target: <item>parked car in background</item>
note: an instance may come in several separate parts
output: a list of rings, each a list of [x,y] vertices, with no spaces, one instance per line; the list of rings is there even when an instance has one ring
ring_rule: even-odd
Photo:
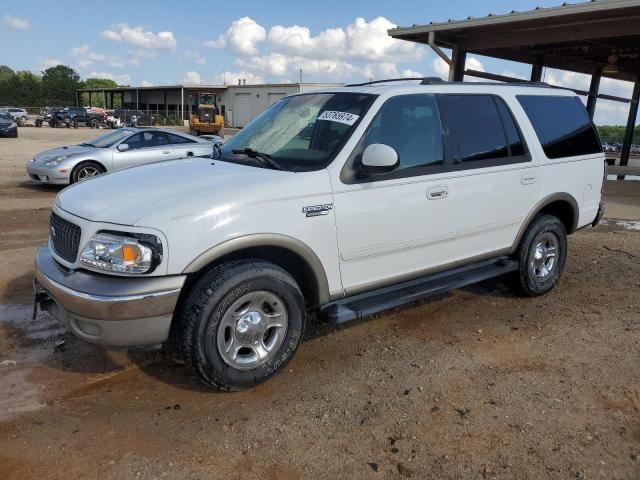
[[[162,129],[124,128],[98,137],[88,142],[78,145],[71,145],[45,151],[37,155],[27,163],[26,168],[31,179],[36,183],[65,184],[78,182],[106,172],[160,161],[205,155],[211,153],[213,149],[211,142],[183,133]]]
[[[88,110],[83,107],[68,107],[67,110],[69,116],[72,123],[77,124],[81,124],[93,128],[98,128],[100,125],[105,123],[106,115],[103,110]]]
[[[107,125],[111,128],[119,128],[119,126],[138,127],[153,126],[154,122],[154,117],[139,110],[117,109],[107,116]]]
[[[213,143],[214,145],[214,151],[220,152],[224,142],[224,140],[222,136],[212,134],[208,134],[206,135],[200,135],[198,138],[204,139],[209,141]]]
[[[8,111],[4,110],[0,110],[0,137],[9,137],[18,138],[18,132],[17,125],[14,119]]]
[[[11,107],[7,107],[5,110],[9,113],[17,124],[22,125],[28,120],[28,113],[25,109],[21,108]]]
[[[559,281],[568,257],[567,235],[599,222],[604,212],[600,197],[607,169],[599,138],[583,103],[573,92],[536,86],[463,83],[402,84],[360,85],[311,92],[284,97],[227,141],[218,158],[165,162],[117,172],[62,190],[55,199],[50,220],[50,240],[37,252],[35,280],[36,302],[85,340],[114,347],[151,347],[170,341],[189,369],[210,387],[224,391],[255,386],[282,370],[300,345],[308,313],[314,312],[333,325],[350,321],[506,273],[516,290],[529,297],[549,293]]]

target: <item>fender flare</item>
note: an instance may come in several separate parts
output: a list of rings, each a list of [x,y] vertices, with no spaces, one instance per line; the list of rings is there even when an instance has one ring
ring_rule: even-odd
[[[322,305],[330,301],[329,287],[325,269],[321,261],[313,250],[302,241],[286,235],[271,233],[245,235],[228,240],[205,251],[189,263],[183,270],[182,274],[190,274],[198,272],[216,260],[229,254],[250,248],[261,247],[276,247],[288,250],[302,258],[310,268],[313,273],[317,287],[318,304]]]
[[[514,253],[517,249],[522,238],[527,228],[531,222],[544,208],[552,203],[559,201],[563,201],[567,203],[572,207],[573,213],[573,223],[570,229],[567,230],[568,235],[576,231],[579,217],[579,209],[577,201],[571,194],[564,192],[558,192],[544,198],[537,203],[527,216],[521,226],[510,250],[510,254]]]

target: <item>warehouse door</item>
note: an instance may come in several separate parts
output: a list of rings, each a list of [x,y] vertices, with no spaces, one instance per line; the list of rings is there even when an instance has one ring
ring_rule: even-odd
[[[251,100],[250,102],[251,94],[249,93],[236,93],[235,98],[235,110],[234,114],[236,127],[243,127],[247,125],[251,120]]]
[[[280,99],[286,96],[286,94],[284,93],[268,93],[268,102],[269,106],[271,105]]]

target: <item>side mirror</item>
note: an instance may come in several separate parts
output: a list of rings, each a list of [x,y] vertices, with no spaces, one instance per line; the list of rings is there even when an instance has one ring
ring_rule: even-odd
[[[397,168],[399,161],[397,152],[390,146],[383,144],[370,144],[364,151],[362,155],[362,167],[365,172],[373,174],[380,174],[390,172]]]
[[[128,150],[129,150],[129,145],[125,143],[120,143],[117,148],[119,152],[124,152]]]

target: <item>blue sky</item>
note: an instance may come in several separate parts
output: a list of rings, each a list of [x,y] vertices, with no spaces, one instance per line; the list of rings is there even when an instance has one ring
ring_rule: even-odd
[[[59,62],[72,66],[85,78],[92,76],[111,78],[121,84],[150,85],[185,83],[235,83],[238,78],[246,78],[248,83],[298,81],[300,67],[306,82],[340,82],[408,75],[444,75],[444,66],[427,47],[389,39],[385,30],[393,26],[461,18],[558,5],[559,0],[521,0],[481,2],[476,0],[450,0],[446,2],[346,0],[218,2],[200,1],[108,2],[23,0],[19,2],[5,2],[0,9],[0,40],[4,46],[0,62],[18,70],[40,71]],[[529,66],[472,56],[469,60],[472,67],[497,73],[528,77]],[[597,113],[599,123],[624,123],[627,106],[602,101]],[[550,70],[544,73],[546,81],[587,89],[588,77]],[[631,86],[622,82],[605,81],[602,88],[605,92],[630,96]]]

